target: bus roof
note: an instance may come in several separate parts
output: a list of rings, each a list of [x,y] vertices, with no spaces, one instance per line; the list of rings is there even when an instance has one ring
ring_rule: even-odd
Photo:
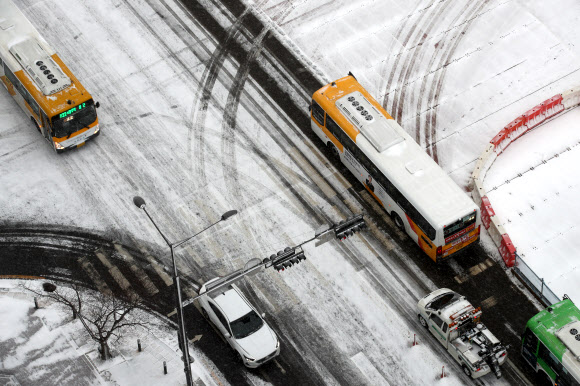
[[[468,196],[416,142],[352,76],[347,76],[325,86],[315,92],[313,98],[332,117],[367,156],[422,214],[432,226],[444,227],[478,208]],[[360,122],[353,122],[351,115],[353,111],[346,112],[343,101],[351,96],[358,100],[359,93],[365,100],[359,103],[364,106],[367,101],[371,106],[360,110],[368,110],[372,118],[359,119]],[[377,135],[376,130],[382,131],[382,138]]]
[[[87,91],[70,71],[58,56],[54,50],[42,37],[16,5],[10,0],[0,0],[0,57],[22,83],[44,111],[51,117],[56,114],[69,109],[74,106],[91,99],[91,95]],[[53,76],[49,79],[39,68],[38,61],[42,61]]]
[[[580,321],[580,311],[569,298],[557,303],[538,313],[527,322],[526,326],[531,329],[556,357],[561,361],[564,354],[569,350],[562,340],[557,336],[557,332],[565,326],[574,322]]]

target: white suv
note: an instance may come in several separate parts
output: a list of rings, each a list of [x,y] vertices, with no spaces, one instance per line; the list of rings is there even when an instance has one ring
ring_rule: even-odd
[[[237,351],[245,366],[255,368],[279,355],[280,351],[279,341],[275,333],[268,325],[254,308],[234,284],[228,285],[204,295],[204,293],[219,285],[225,279],[217,277],[207,282],[201,288],[199,302],[203,316],[211,322],[224,337],[231,347]]]

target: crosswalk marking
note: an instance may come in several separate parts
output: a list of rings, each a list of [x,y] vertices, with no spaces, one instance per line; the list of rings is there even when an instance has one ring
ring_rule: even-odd
[[[139,249],[150,263],[153,268],[165,283],[167,286],[171,286],[173,283],[172,277],[168,275],[159,264],[144,248],[140,246]]]
[[[95,284],[101,293],[111,296],[112,292],[107,285],[101,278],[99,274],[93,266],[87,259],[84,255],[83,257],[78,260],[81,266]]]
[[[100,251],[95,251],[96,255],[106,268],[107,267],[109,272],[113,278],[117,283],[124,291],[133,292],[131,286],[129,282],[121,272],[118,267],[112,265],[106,256]]]
[[[132,271],[142,284],[150,296],[157,294],[159,291],[155,285],[143,269],[137,265],[137,263],[131,254],[124,248],[119,244],[115,242],[114,246],[118,253],[126,259],[130,263],[129,266]]]
[[[489,297],[481,302],[482,309],[483,308],[488,309],[492,307],[497,304],[497,299],[493,295]]]

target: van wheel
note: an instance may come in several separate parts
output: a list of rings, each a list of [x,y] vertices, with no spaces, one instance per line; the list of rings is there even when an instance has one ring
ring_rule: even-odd
[[[425,319],[420,315],[418,317],[420,323],[424,328],[428,328],[428,325]]]
[[[398,228],[403,231],[405,230],[403,221],[402,221],[400,217],[397,213],[393,211],[392,213],[392,217],[394,222],[397,227]]]
[[[471,378],[471,372],[466,365],[463,365],[462,368],[464,373]]]
[[[338,150],[335,145],[331,142],[329,141],[327,144],[327,146],[330,150],[331,153],[334,158],[339,159],[340,159],[340,155]]]

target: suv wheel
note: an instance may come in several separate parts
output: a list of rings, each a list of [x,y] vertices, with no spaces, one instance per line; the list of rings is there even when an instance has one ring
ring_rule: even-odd
[[[424,316],[419,315],[418,318],[420,323],[424,328],[428,328],[428,325],[426,321],[423,317]]]

